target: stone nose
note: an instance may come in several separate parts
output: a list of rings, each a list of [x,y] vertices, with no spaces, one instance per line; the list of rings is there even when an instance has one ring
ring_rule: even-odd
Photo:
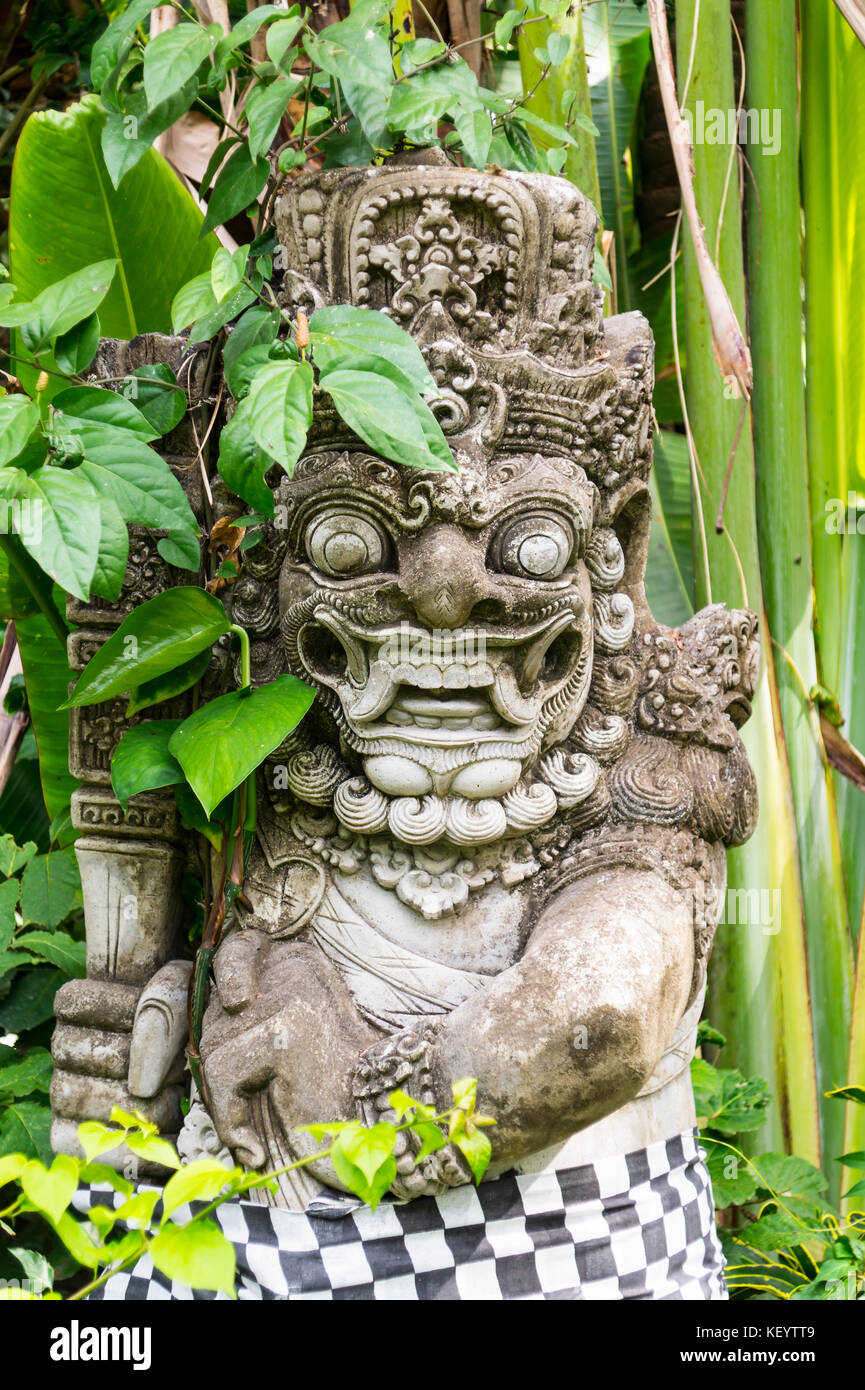
[[[424,531],[420,536],[404,541],[400,548],[399,587],[421,620],[431,627],[452,630],[464,626],[476,605],[491,593],[484,552],[460,527],[448,524],[436,524]]]

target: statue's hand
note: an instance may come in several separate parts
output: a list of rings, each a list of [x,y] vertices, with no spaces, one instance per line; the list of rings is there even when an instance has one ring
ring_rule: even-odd
[[[354,1060],[378,1035],[359,1016],[348,989],[335,969],[314,945],[300,941],[275,941],[259,931],[247,930],[229,937],[218,951],[213,967],[217,986],[205,1015],[200,1047],[206,1101],[220,1137],[245,1167],[261,1168],[270,1156],[264,1131],[274,1122],[287,1141],[299,1125],[354,1117],[349,1081]]]

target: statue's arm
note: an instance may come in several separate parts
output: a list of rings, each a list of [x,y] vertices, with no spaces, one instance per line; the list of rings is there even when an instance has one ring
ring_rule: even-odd
[[[451,1083],[466,1075],[478,1077],[480,1108],[497,1119],[496,1128],[489,1130],[495,1163],[514,1161],[559,1140],[607,1115],[635,1097],[656,1066],[686,1007],[692,982],[694,959],[692,909],[686,898],[655,873],[617,870],[604,871],[563,889],[544,909],[521,960],[448,1016],[434,1044],[431,1068],[439,1099],[449,1095]]]

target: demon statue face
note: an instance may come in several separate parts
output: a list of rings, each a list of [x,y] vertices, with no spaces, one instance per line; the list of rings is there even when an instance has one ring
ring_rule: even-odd
[[[432,473],[390,463],[368,451],[319,397],[308,448],[290,481],[273,473],[277,521],[249,556],[232,595],[233,618],[252,632],[255,681],[289,670],[317,688],[312,712],[267,762],[260,778],[258,837],[248,868],[242,907],[219,948],[201,1045],[203,1085],[180,1140],[187,1154],[225,1147],[246,1165],[278,1164],[316,1147],[299,1126],[322,1119],[387,1117],[394,1086],[437,1104],[459,1076],[477,1075],[484,1108],[496,1115],[493,1173],[528,1162],[583,1131],[589,1155],[615,1118],[625,1143],[652,1137],[651,1125],[689,1127],[687,1067],[724,880],[724,846],[747,838],[757,809],[753,781],[738,733],[757,679],[754,615],[710,607],[675,632],[652,619],[642,590],[650,517],[652,340],[639,314],[605,320],[591,274],[597,217],[574,186],[548,176],[458,171],[427,152],[426,161],[306,175],[293,182],[278,207],[277,292],[289,310],[345,303],[381,310],[412,333],[441,392],[433,404],[459,468]],[[169,1077],[176,1041],[142,1081],[136,1045],[168,990],[164,969],[137,997],[130,1094],[157,1096]],[[470,1180],[464,1164],[448,1145],[415,1171],[412,1153],[401,1156],[394,1192],[406,1198]],[[284,1180],[277,1201],[294,1206],[309,1200],[310,1178]],[[315,1181],[339,1186],[325,1163]]]

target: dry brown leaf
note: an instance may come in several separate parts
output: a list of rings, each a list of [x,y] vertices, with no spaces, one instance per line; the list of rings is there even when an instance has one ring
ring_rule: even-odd
[[[865,791],[865,758],[844,736],[836,725],[821,711],[820,716],[821,731],[829,762],[841,773],[861,789]]]
[[[706,241],[705,230],[697,208],[694,186],[694,162],[690,131],[679,109],[674,67],[668,32],[664,0],[648,0],[648,5],[655,59],[666,121],[671,140],[684,209],[692,237],[699,274],[711,326],[714,350],[722,375],[727,383],[736,383],[741,394],[750,400],[753,384],[753,372],[750,352],[720,273],[711,258]]]

